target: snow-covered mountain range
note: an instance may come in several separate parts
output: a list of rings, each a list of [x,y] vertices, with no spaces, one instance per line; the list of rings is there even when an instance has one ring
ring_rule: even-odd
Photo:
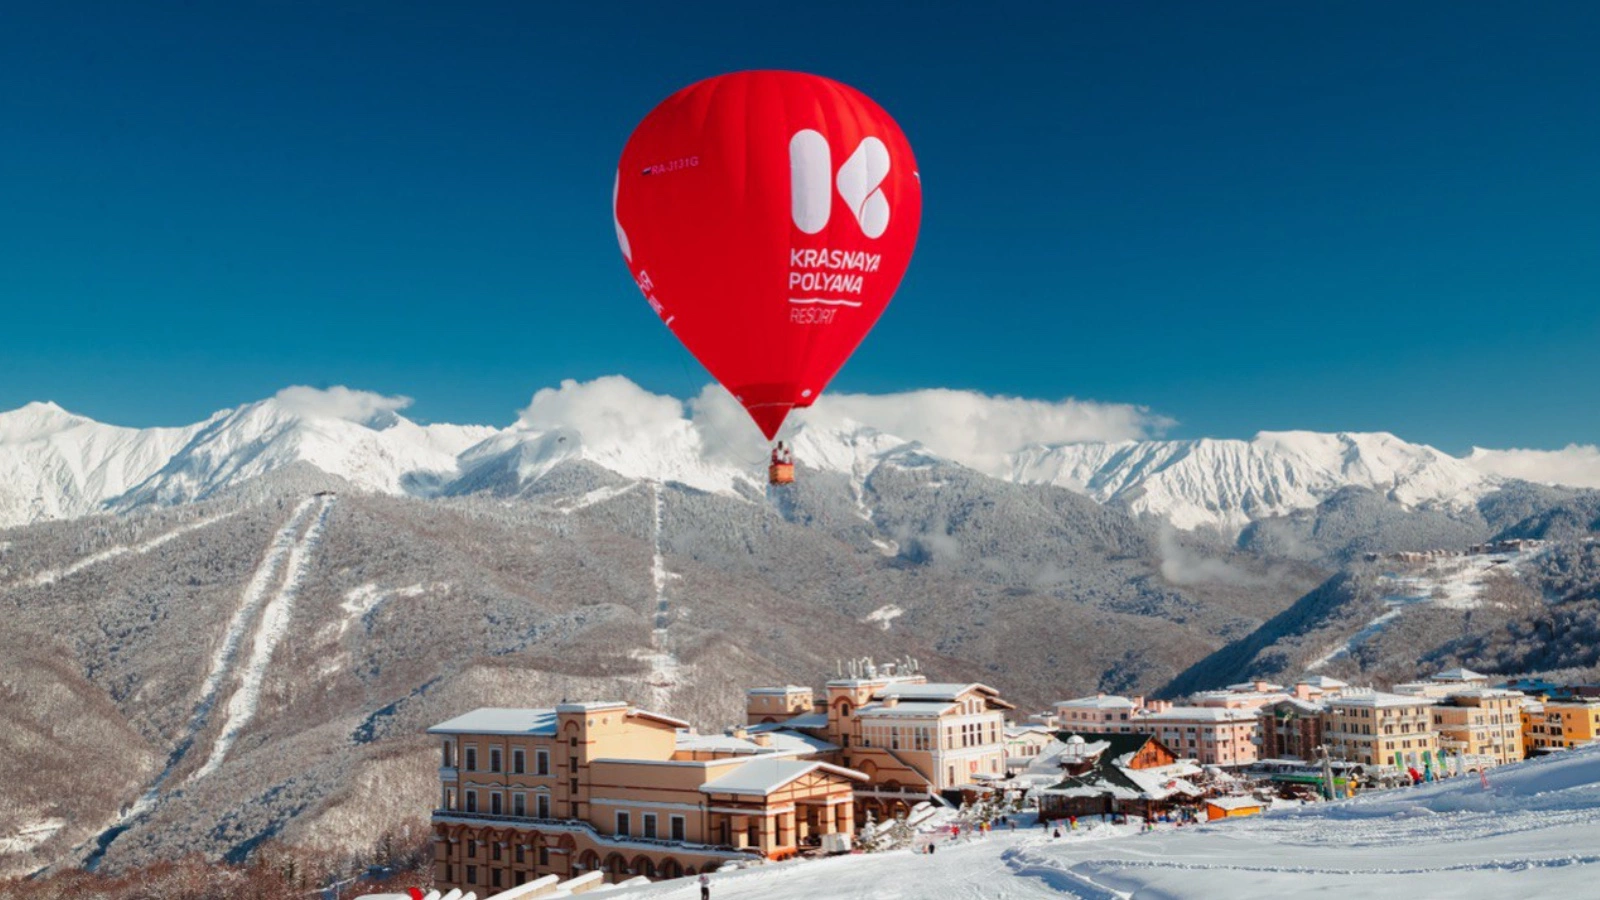
[[[294,463],[306,463],[366,491],[423,497],[486,490],[512,494],[536,483],[565,461],[585,460],[628,479],[675,481],[713,493],[750,496],[763,482],[765,449],[729,401],[720,405],[706,393],[687,411],[674,399],[648,417],[627,409],[606,409],[600,396],[552,415],[527,416],[511,427],[420,425],[398,414],[404,402],[356,391],[290,388],[271,398],[220,412],[186,427],[135,429],[99,423],[45,402],[0,414],[0,527],[92,513],[197,501]],[[1012,449],[998,466],[990,459],[971,463],[989,475],[1017,483],[1057,485],[1185,529],[1213,527],[1229,533],[1260,519],[1308,509],[1347,486],[1371,489],[1406,507],[1466,507],[1505,480],[1468,460],[1383,433],[1274,432],[1248,440],[1137,440],[1026,445]],[[787,433],[803,465],[863,480],[886,461],[908,454],[940,456],[940,450],[883,432],[869,422],[800,413]],[[959,450],[945,457],[965,463]]]

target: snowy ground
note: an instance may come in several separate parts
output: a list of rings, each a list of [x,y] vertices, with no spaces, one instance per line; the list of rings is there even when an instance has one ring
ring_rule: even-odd
[[[1590,748],[1494,771],[1488,791],[1474,778],[1367,795],[1347,802],[1276,811],[1264,816],[1139,834],[1137,828],[1091,826],[1057,840],[1035,828],[957,844],[943,842],[933,856],[906,851],[769,865],[713,876],[713,900],[819,898],[1032,900],[1036,898],[1272,898],[1313,895],[1383,898],[1510,898],[1539,896],[1594,897],[1600,873],[1600,748]],[[601,893],[630,900],[697,898],[697,887],[684,880]]]

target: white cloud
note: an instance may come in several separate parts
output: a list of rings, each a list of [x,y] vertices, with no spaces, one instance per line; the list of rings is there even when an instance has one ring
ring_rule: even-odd
[[[1467,463],[1482,473],[1540,483],[1585,488],[1600,488],[1600,446],[1572,444],[1561,450],[1544,450],[1522,449],[1494,450],[1475,448],[1466,459]]]
[[[820,427],[868,426],[903,439],[920,441],[933,453],[992,474],[1009,475],[1007,455],[1029,444],[1143,439],[1171,425],[1171,421],[1138,406],[1075,400],[1043,401],[942,389],[931,389],[884,395],[830,395],[791,416],[786,431],[799,424]],[[758,465],[765,459],[768,445],[741,405],[719,385],[709,384],[686,403],[673,397],[651,393],[623,376],[612,375],[585,382],[566,380],[559,387],[540,389],[520,415],[520,427],[537,432],[559,427],[576,429],[590,448],[689,437],[707,462]]]
[[[707,458],[734,463],[765,460],[768,450],[768,444],[745,410],[732,395],[718,384],[709,384],[688,403],[694,428],[700,435],[703,455]]]
[[[675,398],[651,393],[623,376],[605,376],[587,382],[565,379],[559,387],[541,389],[534,394],[528,406],[519,412],[519,424],[528,430],[541,431],[562,427],[574,429],[582,435],[586,444],[593,446],[623,443],[662,433],[678,426],[685,419],[684,404]]]
[[[291,386],[278,391],[274,398],[280,406],[292,413],[309,418],[333,418],[368,425],[381,423],[412,403],[411,398],[403,396],[385,396],[374,392],[350,389],[341,385],[322,389],[305,386]]]
[[[933,452],[992,475],[1010,475],[1007,455],[1029,445],[1092,441],[1136,440],[1156,436],[1175,423],[1140,406],[1077,400],[1044,401],[947,389],[929,389],[882,395],[832,394],[821,397],[815,406],[797,414],[804,422],[833,426],[845,420],[859,422],[896,436],[921,442]]]

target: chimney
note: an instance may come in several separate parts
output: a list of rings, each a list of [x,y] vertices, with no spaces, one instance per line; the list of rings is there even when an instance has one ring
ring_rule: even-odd
[[[753,735],[749,738],[758,746],[763,747],[772,747],[772,738],[770,734],[764,732]]]

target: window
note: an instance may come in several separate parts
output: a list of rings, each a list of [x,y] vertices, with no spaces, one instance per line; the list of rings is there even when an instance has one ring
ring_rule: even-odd
[[[467,841],[467,850],[466,854],[468,858],[476,858],[477,841],[475,839]],[[473,880],[471,875],[468,880]]]
[[[579,779],[573,778],[570,781],[569,789],[571,794],[576,795],[579,789],[578,780]]]
[[[465,792],[466,808],[466,812],[477,812],[477,790],[468,790]]]
[[[685,817],[677,815],[670,816],[670,839],[681,842],[686,840],[685,833]]]
[[[455,789],[451,788],[445,788],[443,794],[443,808],[447,810],[453,810],[457,809],[456,802],[456,796]]]
[[[494,861],[499,861],[502,857],[502,846],[500,842],[496,841],[491,841],[489,845],[490,851],[490,858]]]
[[[494,773],[498,773],[502,771],[502,756],[500,748],[491,748],[490,753],[490,771]]]
[[[616,813],[616,825],[615,834],[619,836],[629,836],[631,833],[630,813],[620,811]]]
[[[493,888],[500,888],[502,885],[502,870],[497,868],[491,870],[491,879]]]
[[[549,867],[549,852],[548,847],[540,846],[538,852],[538,865],[542,867]]]
[[[576,749],[578,744],[577,736],[573,736],[569,738],[569,745],[571,748]]]
[[[524,817],[527,815],[526,794],[519,792],[513,794],[513,815],[519,817]]]
[[[500,816],[503,812],[502,805],[502,794],[498,791],[494,791],[490,793],[491,807],[491,814]]]
[[[525,763],[525,751],[521,749],[515,749],[513,752],[513,774],[525,774],[526,770]]]
[[[467,771],[477,771],[476,747],[468,746],[465,751],[465,762]]]
[[[536,817],[544,819],[550,818],[550,798],[548,794],[541,793],[536,796]]]
[[[526,845],[518,844],[515,849],[515,860],[517,864],[521,864],[525,863],[525,857]]]
[[[476,884],[477,880],[477,867],[474,865],[466,865],[466,882],[469,884]]]
[[[452,760],[452,741],[446,738],[442,745],[442,759],[441,763],[442,767],[450,768],[453,765]]]
[[[542,776],[548,776],[550,773],[549,758],[549,751],[542,749],[536,751],[535,756],[535,774]]]
[[[642,815],[643,837],[653,839],[657,837],[657,814],[647,813]]]

